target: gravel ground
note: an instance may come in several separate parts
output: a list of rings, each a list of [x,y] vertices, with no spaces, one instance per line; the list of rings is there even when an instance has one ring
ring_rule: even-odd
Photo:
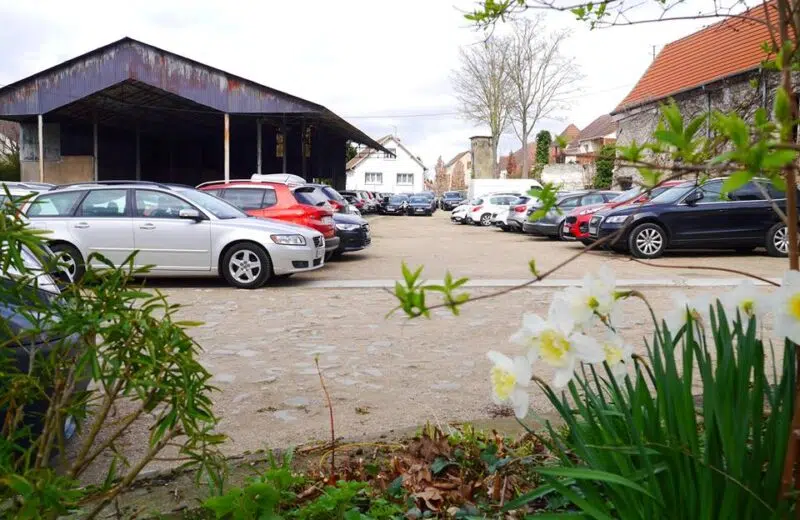
[[[545,314],[554,289],[532,288],[467,305],[459,318],[438,310],[430,320],[407,320],[401,316],[385,317],[395,304],[394,296],[381,289],[305,289],[292,278],[289,282],[255,291],[233,290],[216,281],[157,283],[175,302],[184,305],[183,318],[206,322],[192,333],[204,350],[201,358],[220,390],[213,399],[221,421],[219,429],[230,437],[223,450],[229,454],[293,445],[328,438],[328,414],[313,358],[318,357],[334,406],[337,436],[354,439],[424,424],[487,419],[498,413],[490,400],[486,351],[494,349],[514,354],[517,350],[507,339],[519,327],[524,311]],[[525,277],[529,256],[540,258],[540,270],[577,250],[574,244],[554,243],[487,229],[451,226],[440,211],[434,218],[373,218],[374,243],[367,251],[298,279],[362,279],[397,278],[401,258],[412,264],[424,263],[433,276],[441,276],[448,265],[455,274],[491,279]],[[700,265],[713,264],[731,265],[766,276],[781,276],[782,261],[765,257],[717,255],[710,257],[669,257],[664,263]],[[666,272],[600,253],[582,257],[580,266],[571,265],[559,278],[576,277],[606,261],[624,278],[664,277]],[[619,330],[643,352],[642,339],[653,331],[646,309],[640,302],[624,302]],[[147,421],[140,421],[118,446],[134,456],[147,446]],[[643,288],[658,313],[670,310],[675,289]],[[538,412],[550,411],[542,394],[534,393],[533,408]],[[671,275],[700,277],[707,273],[674,270]],[[552,374],[543,366],[536,371],[547,380]],[[491,290],[484,288],[471,291],[474,296]],[[700,294],[701,289],[689,289],[686,295]],[[97,477],[100,465],[87,478]]]

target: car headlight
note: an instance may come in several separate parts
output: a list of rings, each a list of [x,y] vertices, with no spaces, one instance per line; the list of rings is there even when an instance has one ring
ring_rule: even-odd
[[[290,245],[301,246],[306,245],[306,239],[302,235],[296,234],[289,234],[287,235],[271,235],[270,237],[275,244],[286,245]]]
[[[355,224],[336,224],[336,228],[339,230],[344,231],[354,231],[359,229],[361,225]]]
[[[611,216],[606,218],[605,221],[606,223],[615,224],[622,223],[626,221],[629,217],[628,215],[620,215],[616,216]]]

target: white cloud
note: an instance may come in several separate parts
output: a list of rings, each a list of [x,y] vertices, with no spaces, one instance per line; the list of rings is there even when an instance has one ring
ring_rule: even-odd
[[[464,19],[461,13],[474,8],[474,0],[433,1],[427,0],[304,0],[295,2],[259,1],[221,2],[217,0],[141,1],[121,7],[112,3],[88,0],[66,2],[5,2],[0,7],[4,28],[0,36],[4,57],[0,71],[0,84],[6,84],[127,35],[327,106],[376,138],[396,130],[407,145],[431,167],[440,154],[446,160],[469,146],[468,137],[487,132],[453,115],[430,117],[399,117],[404,114],[453,114],[458,108],[450,89],[450,72],[457,64],[458,48],[483,38]],[[548,28],[570,27],[574,34],[566,50],[576,58],[586,76],[583,94],[574,98],[568,111],[555,120],[543,121],[540,126],[558,132],[570,121],[581,127],[614,108],[635,83],[652,59],[652,44],[659,47],[704,25],[704,21],[674,22],[592,31],[565,12],[547,14]],[[502,153],[520,146],[510,130],[499,146]],[[684,6],[685,12],[697,12],[700,0],[691,0]]]

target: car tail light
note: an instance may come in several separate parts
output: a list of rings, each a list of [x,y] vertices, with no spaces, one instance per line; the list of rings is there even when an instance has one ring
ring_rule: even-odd
[[[482,206],[480,205],[478,206],[476,206],[470,211],[475,212],[476,212],[482,209]]]
[[[518,205],[513,207],[514,212],[520,213],[526,211],[527,207],[528,206],[522,205]]]
[[[333,207],[334,211],[339,211],[343,206],[338,201],[332,200],[328,200],[329,204]]]

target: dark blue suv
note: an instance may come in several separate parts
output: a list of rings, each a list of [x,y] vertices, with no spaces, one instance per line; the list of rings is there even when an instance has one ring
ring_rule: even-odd
[[[628,206],[597,213],[589,222],[589,233],[592,240],[600,239],[625,228],[620,237],[610,246],[617,251],[628,251],[636,258],[657,258],[669,249],[689,248],[702,249],[731,249],[745,252],[763,246],[771,256],[787,256],[788,246],[787,227],[775,212],[770,201],[763,196],[765,192],[780,208],[785,209],[786,202],[785,193],[776,189],[768,180],[756,180],[724,196],[721,191],[724,178],[710,180],[699,185],[693,181],[676,186],[660,194],[644,205]]]

